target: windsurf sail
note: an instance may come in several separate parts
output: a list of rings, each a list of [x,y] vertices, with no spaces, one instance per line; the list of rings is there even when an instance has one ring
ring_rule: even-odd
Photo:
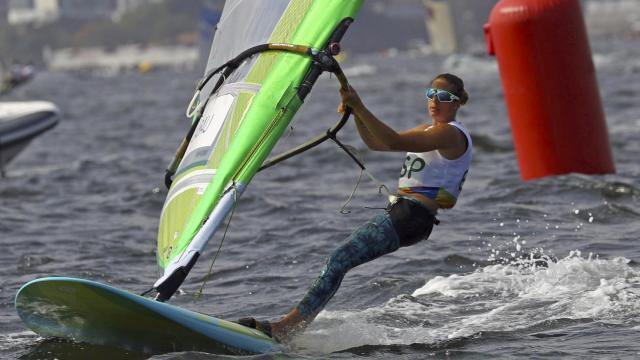
[[[194,122],[168,171],[166,181],[170,188],[162,210],[157,242],[157,261],[165,273],[154,285],[159,302],[169,299],[184,280],[209,241],[235,206],[239,197],[265,161],[322,71],[336,72],[343,86],[347,83],[332,56],[337,52],[337,44],[361,6],[361,0],[231,0],[226,2],[214,38],[205,74],[187,111]]]

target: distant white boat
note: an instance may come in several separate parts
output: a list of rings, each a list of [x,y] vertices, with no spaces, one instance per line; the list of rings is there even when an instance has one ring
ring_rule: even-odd
[[[0,102],[0,171],[28,145],[30,141],[39,135],[54,127],[58,122],[60,111],[53,103],[42,101],[29,101],[27,102]]]
[[[498,0],[422,0],[426,10],[425,23],[431,39],[431,46],[436,54],[446,55],[463,52],[468,53],[484,52],[486,48],[483,27],[488,20],[491,10]]]
[[[591,34],[623,34],[638,35],[640,32],[640,0],[583,0],[583,8],[585,15],[586,26]]]

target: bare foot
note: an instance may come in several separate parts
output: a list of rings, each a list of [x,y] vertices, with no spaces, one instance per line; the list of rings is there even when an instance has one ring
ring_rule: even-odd
[[[275,321],[270,323],[271,327],[271,331],[272,337],[280,342],[287,341],[293,337],[296,333],[302,330],[306,327],[306,322],[298,312],[297,309],[294,309],[279,321]]]

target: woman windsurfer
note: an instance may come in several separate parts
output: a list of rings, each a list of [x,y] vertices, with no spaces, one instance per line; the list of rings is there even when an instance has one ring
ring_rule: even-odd
[[[469,100],[462,79],[448,73],[435,76],[426,92],[428,114],[432,121],[402,132],[397,132],[378,119],[363,103],[356,91],[352,88],[340,91],[342,101],[338,111],[344,111],[344,106],[349,106],[353,112],[357,128],[362,139],[370,149],[380,151],[400,151],[407,152],[400,176],[397,195],[384,212],[374,217],[350,235],[345,242],[328,257],[320,275],[313,283],[304,297],[296,307],[278,321],[257,321],[253,318],[241,318],[239,323],[262,331],[279,340],[284,340],[310,323],[334,295],[348,270],[403,247],[409,246],[429,237],[434,224],[439,224],[435,216],[439,208],[453,208],[463,186],[471,162],[472,144],[469,132],[456,118],[457,110]]]

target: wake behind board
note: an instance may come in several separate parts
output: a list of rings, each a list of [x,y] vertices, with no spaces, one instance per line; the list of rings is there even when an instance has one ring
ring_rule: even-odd
[[[34,280],[26,284],[18,291],[15,301],[16,310],[24,323],[32,330],[41,336],[65,338],[97,345],[106,345],[144,353],[162,353],[178,351],[203,351],[229,354],[247,354],[276,352],[280,350],[280,345],[274,340],[255,330],[230,322],[147,298],[107,285],[89,280],[64,277],[48,277]]]

